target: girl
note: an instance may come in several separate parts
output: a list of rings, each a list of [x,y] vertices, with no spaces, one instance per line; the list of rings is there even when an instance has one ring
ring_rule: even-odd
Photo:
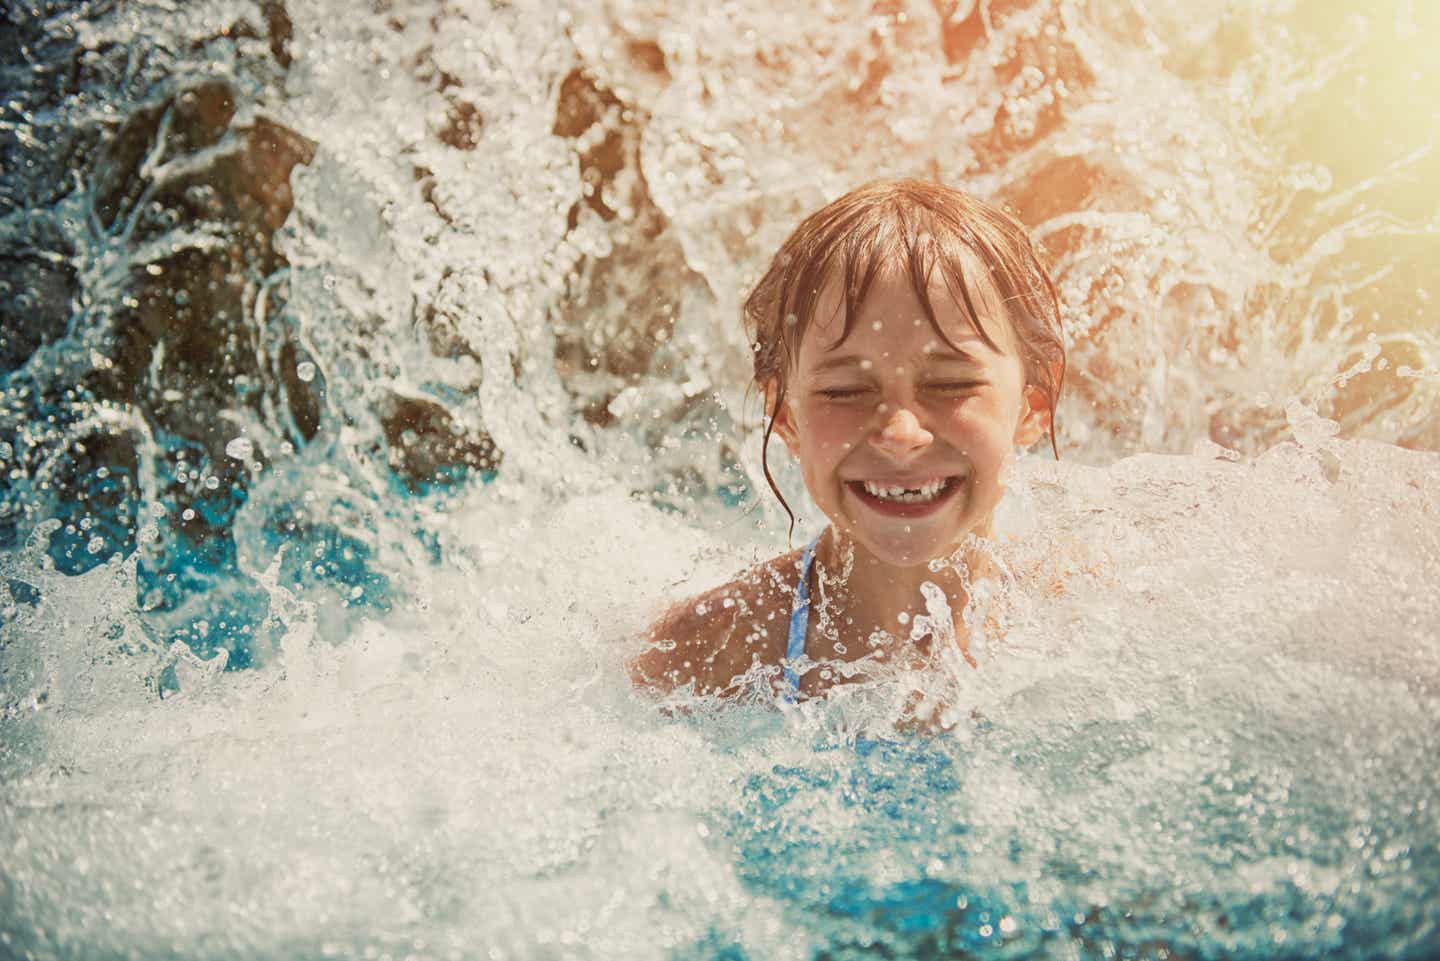
[[[692,686],[694,693],[734,697],[763,677],[789,699],[819,695],[839,679],[857,675],[857,661],[915,665],[933,657],[958,654],[973,667],[964,620],[971,573],[984,564],[983,539],[990,538],[1006,469],[1016,450],[1049,435],[1065,363],[1057,293],[1022,225],[1001,211],[949,187],[914,180],[890,180],[863,185],[806,218],[786,241],[743,307],[754,354],[754,378],[766,401],[765,446],[776,433],[799,463],[806,488],[830,524],[808,547],[771,559],[716,590],[676,606],[650,629],[648,646],[630,664],[637,685],[661,692]],[[772,490],[791,514],[762,460]]]

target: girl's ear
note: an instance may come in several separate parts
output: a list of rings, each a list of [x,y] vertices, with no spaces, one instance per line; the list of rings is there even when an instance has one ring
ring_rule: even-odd
[[[1022,394],[1022,410],[1020,419],[1015,430],[1014,443],[1019,446],[1028,448],[1050,432],[1052,427],[1053,415],[1049,399],[1043,388],[1033,385],[1026,387]]]
[[[779,435],[794,456],[799,457],[798,436],[795,427],[793,411],[790,405],[781,401],[781,394],[778,382],[773,379],[766,382],[764,389],[764,395],[766,414],[772,421],[773,432]]]

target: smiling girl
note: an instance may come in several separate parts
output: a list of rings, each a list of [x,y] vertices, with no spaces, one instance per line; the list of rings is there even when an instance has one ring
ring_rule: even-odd
[[[677,605],[650,629],[647,646],[630,664],[637,684],[662,693],[689,686],[697,694],[736,696],[763,678],[789,699],[820,695],[834,683],[863,674],[862,661],[917,665],[948,651],[973,665],[963,616],[974,573],[983,567],[1006,472],[1017,451],[1049,435],[1065,365],[1057,292],[1023,227],[1010,216],[955,189],[912,179],[863,185],[806,218],[782,246],[743,309],[755,356],[754,378],[766,401],[765,446],[776,433],[799,463],[806,490],[830,523],[810,545],[770,560],[705,595]]]

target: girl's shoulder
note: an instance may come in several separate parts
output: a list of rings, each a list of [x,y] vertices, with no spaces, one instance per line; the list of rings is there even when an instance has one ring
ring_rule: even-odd
[[[739,679],[758,664],[778,666],[785,649],[792,603],[798,582],[799,549],[757,564],[723,585],[672,606],[645,632],[643,649],[628,663],[636,685],[662,694],[693,683],[695,693],[728,696],[739,691]]]

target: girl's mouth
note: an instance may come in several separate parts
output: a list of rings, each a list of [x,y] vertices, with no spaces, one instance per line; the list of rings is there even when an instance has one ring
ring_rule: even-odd
[[[960,479],[957,475],[902,483],[895,483],[868,481],[846,481],[845,486],[865,505],[878,513],[895,517],[920,517],[936,511],[948,501],[960,487]]]

